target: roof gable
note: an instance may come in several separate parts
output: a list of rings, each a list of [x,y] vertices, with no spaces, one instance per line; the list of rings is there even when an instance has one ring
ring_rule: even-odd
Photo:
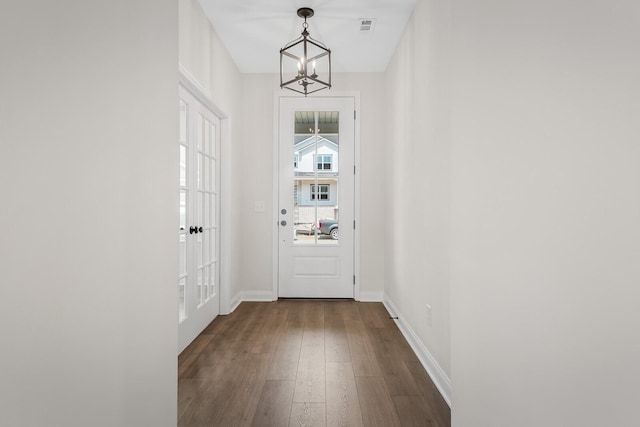
[[[315,145],[315,136],[313,135],[299,142],[294,145],[294,150],[297,152],[304,152]],[[318,138],[318,146],[329,146],[332,150],[338,151],[338,144],[324,137],[320,136]]]

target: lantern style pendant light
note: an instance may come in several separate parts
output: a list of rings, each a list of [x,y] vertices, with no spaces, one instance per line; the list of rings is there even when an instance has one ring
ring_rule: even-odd
[[[303,29],[300,37],[290,42],[280,50],[280,87],[288,89],[306,96],[317,91],[331,87],[331,50],[322,43],[309,36],[307,19],[314,15],[313,9],[304,7],[297,10],[297,16],[304,18]]]

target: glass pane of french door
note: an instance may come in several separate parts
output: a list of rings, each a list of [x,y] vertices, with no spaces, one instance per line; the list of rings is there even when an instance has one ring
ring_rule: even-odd
[[[217,295],[216,285],[217,269],[217,198],[218,194],[216,174],[218,169],[217,164],[217,128],[215,123],[199,114],[197,127],[199,134],[197,148],[197,200],[196,207],[199,227],[201,228],[196,238],[197,288],[199,304],[203,304],[213,297]]]
[[[188,104],[180,98],[179,105],[179,210],[178,251],[179,251],[178,270],[178,304],[179,322],[183,321],[186,317],[186,300],[188,275],[187,262],[187,218],[188,196],[187,165],[189,124],[188,121]]]

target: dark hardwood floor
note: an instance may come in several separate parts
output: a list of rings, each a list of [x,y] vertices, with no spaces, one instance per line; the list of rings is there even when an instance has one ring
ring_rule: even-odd
[[[243,303],[230,315],[217,317],[179,357],[178,426],[183,427],[230,426],[305,426],[363,426],[368,427],[419,426],[450,427],[450,410],[382,304],[378,303],[362,303],[346,300],[280,300],[272,303]]]

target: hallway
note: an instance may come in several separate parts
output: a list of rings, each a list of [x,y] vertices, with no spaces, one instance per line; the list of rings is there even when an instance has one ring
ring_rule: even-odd
[[[280,300],[272,303],[243,303],[230,315],[217,317],[179,357],[178,426],[377,426],[450,426],[450,410],[381,303],[360,303],[348,300]]]

